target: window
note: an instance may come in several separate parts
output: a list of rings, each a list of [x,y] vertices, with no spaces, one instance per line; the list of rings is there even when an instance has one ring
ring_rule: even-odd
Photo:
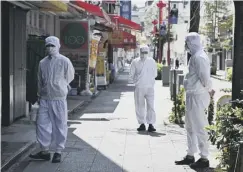
[[[43,14],[39,14],[39,28],[44,29],[44,15]]]
[[[32,12],[30,10],[29,15],[29,24],[31,27],[32,23]]]
[[[108,13],[110,14],[114,14],[115,8],[115,4],[109,4],[109,8]]]
[[[112,3],[103,2],[102,5],[103,9],[109,14],[114,14],[115,10],[115,5],[116,4]]]
[[[37,15],[35,11],[34,14],[34,26],[37,27]]]

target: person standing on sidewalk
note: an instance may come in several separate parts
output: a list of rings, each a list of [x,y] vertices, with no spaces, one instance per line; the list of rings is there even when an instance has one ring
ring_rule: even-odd
[[[45,160],[49,161],[51,157],[49,150],[52,141],[55,141],[55,153],[52,160],[53,163],[57,163],[61,161],[61,153],[65,146],[67,135],[68,128],[67,123],[68,114],[67,113],[67,100],[68,88],[69,84],[74,78],[74,68],[70,60],[66,57],[60,54],[59,55],[60,43],[59,38],[52,36],[45,39],[46,45],[46,49],[48,56],[41,60],[39,65],[38,78],[38,92],[40,100],[40,105],[39,112],[37,118],[37,140],[41,146],[41,151],[35,154],[31,154],[29,157],[34,159],[38,159]]]
[[[157,67],[154,59],[150,57],[147,57],[149,52],[149,47],[145,45],[140,47],[140,58],[137,58],[133,60],[131,65],[130,72],[130,77],[133,82],[135,85],[135,90],[134,94],[135,102],[135,106],[137,119],[140,126],[137,130],[140,131],[144,131],[146,130],[145,123],[149,124],[148,131],[151,132],[157,131],[156,130],[153,125],[154,124],[156,120],[156,116],[154,108],[154,89],[155,79],[157,76]],[[145,100],[146,102],[147,108],[147,112],[145,112]],[[146,115],[146,120],[145,118]]]
[[[212,88],[212,83],[210,75],[210,63],[209,59],[207,55],[204,51],[201,42],[199,34],[194,32],[190,32],[186,38],[185,45],[187,50],[191,55],[189,63],[189,72],[185,75],[184,85],[186,93],[186,106],[185,125],[187,133],[187,147],[188,145],[187,156],[183,160],[174,162],[178,165],[190,165],[190,167],[194,169],[201,168],[205,168],[209,167],[209,162],[208,158],[209,152],[208,134],[205,128],[208,124],[207,117],[204,110],[207,110],[210,103],[210,96],[214,96],[214,91]],[[201,158],[196,162],[195,161],[194,155],[197,151],[197,146],[199,147],[200,153]]]

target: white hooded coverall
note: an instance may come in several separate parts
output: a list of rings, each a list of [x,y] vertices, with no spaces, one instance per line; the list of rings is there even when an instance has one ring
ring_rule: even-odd
[[[38,93],[40,97],[40,104],[39,113],[37,117],[37,140],[40,144],[43,150],[49,150],[52,141],[54,141],[55,145],[56,152],[59,153],[64,149],[66,141],[68,128],[67,123],[67,116],[68,118],[67,109],[67,102],[66,100],[68,92],[68,86],[70,82],[74,79],[74,69],[72,64],[70,60],[66,57],[60,54],[59,53],[60,45],[59,38],[52,36],[46,38],[46,45],[51,44],[55,46],[52,55],[50,55],[41,60],[39,64],[38,79]]]
[[[131,80],[132,80],[135,85],[134,100],[135,98],[135,106],[137,119],[139,124],[154,124],[156,120],[156,116],[154,108],[154,89],[155,79],[157,76],[157,67],[154,59],[149,57],[144,57],[144,59],[143,59],[139,57],[139,58],[134,59],[131,64],[130,75]],[[149,47],[145,47],[142,51],[149,51]],[[146,101],[146,109],[145,106],[145,99]],[[146,120],[145,118],[146,115]]]
[[[187,132],[187,137],[188,147],[187,154],[193,157],[197,150],[197,144],[200,151],[200,156],[203,158],[207,158],[209,154],[208,134],[205,128],[208,124],[207,116],[204,110],[207,110],[210,103],[210,95],[209,93],[212,89],[212,84],[210,76],[210,63],[209,59],[207,55],[204,51],[201,43],[199,34],[193,32],[188,34],[186,38],[186,43],[189,50],[192,55],[189,62],[189,71],[185,77],[184,81],[184,85],[186,92],[186,107],[185,124]]]

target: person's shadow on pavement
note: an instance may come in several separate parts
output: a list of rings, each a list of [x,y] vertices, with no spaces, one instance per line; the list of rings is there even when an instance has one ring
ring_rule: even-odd
[[[208,168],[194,169],[190,168],[196,172],[214,172],[215,170],[216,169],[210,167]]]
[[[138,134],[141,135],[148,135],[152,137],[159,137],[167,135],[164,133],[155,132],[141,131],[138,131]]]

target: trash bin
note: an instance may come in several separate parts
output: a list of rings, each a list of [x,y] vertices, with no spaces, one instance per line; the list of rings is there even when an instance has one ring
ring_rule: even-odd
[[[177,87],[176,86],[177,90],[177,95],[179,93],[181,85],[182,86],[183,86],[184,76],[184,74],[178,74],[177,77],[177,83],[176,81]]]
[[[182,74],[183,74],[183,70],[177,69],[172,69],[170,72],[170,87],[171,95],[171,99],[173,99],[174,93],[174,87],[176,87],[175,91],[176,89],[177,91],[177,75]],[[176,76],[174,76],[175,73]]]
[[[164,86],[168,86],[169,84],[169,82],[170,78],[169,80],[170,72],[170,67],[168,66],[163,66],[162,71],[162,85]]]

